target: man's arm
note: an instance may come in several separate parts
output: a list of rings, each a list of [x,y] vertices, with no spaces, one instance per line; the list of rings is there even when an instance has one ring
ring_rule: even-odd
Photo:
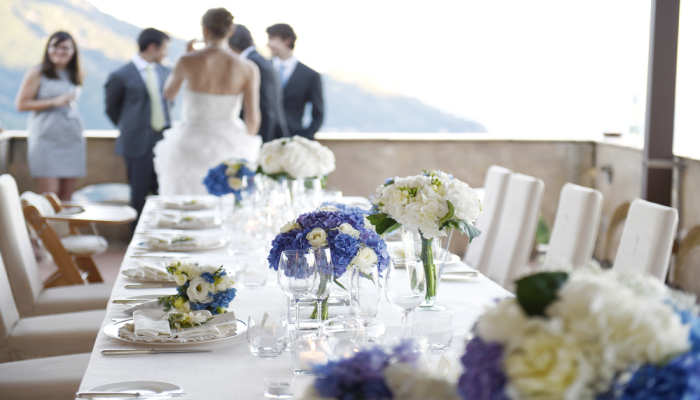
[[[105,85],[105,110],[111,121],[116,125],[118,125],[122,106],[124,98],[125,88],[124,84],[120,78],[114,73],[111,73]]]
[[[323,122],[324,116],[324,104],[321,78],[320,74],[316,73],[311,84],[309,96],[309,100],[312,105],[312,120],[309,127],[304,132],[304,136],[308,138],[313,139],[314,134],[319,130]]]

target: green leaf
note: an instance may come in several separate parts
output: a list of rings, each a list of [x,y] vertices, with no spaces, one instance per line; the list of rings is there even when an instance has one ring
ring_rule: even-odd
[[[338,278],[334,278],[333,281],[340,287],[345,290],[348,290],[336,279]]]
[[[445,222],[450,220],[454,215],[455,213],[455,209],[453,205],[450,201],[447,201],[448,208],[448,212],[447,213],[444,217],[440,219],[439,224],[442,227]]]
[[[462,220],[451,220],[444,223],[440,228],[451,228],[459,230],[460,233],[469,237],[469,243],[475,238],[481,235],[482,232],[477,228],[469,224]]]
[[[370,215],[367,218],[373,226],[374,225],[377,232],[380,235],[390,232],[399,228],[401,225],[393,219],[389,217],[389,215],[385,213],[380,213],[376,214]]]
[[[568,279],[568,274],[564,272],[542,272],[521,279],[515,282],[516,286],[516,298],[520,305],[527,315],[532,316],[545,316],[545,310],[557,297],[557,293],[559,289]]]

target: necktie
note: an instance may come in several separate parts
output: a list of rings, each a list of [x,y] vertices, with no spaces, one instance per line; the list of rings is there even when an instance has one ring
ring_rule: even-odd
[[[286,78],[285,80],[284,71],[285,67],[284,64],[280,64],[278,70],[278,71],[280,82],[281,87],[284,88],[287,82]]]
[[[149,65],[146,70],[147,72],[146,86],[150,98],[151,108],[151,126],[154,130],[159,132],[162,131],[165,126],[165,118],[160,90],[154,71],[154,65]]]

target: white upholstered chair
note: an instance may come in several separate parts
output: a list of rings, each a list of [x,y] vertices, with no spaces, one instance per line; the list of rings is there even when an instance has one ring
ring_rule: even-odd
[[[677,210],[636,198],[631,204],[620,242],[615,260],[613,264],[613,269],[621,271],[634,271],[652,275],[665,282],[669,266],[678,220]]]
[[[602,194],[597,190],[576,185],[568,182],[562,189],[554,223],[550,238],[545,265],[555,266],[559,264],[577,267],[586,265],[591,259],[594,249],[602,208]]]
[[[78,354],[19,361],[0,364],[0,391],[3,399],[10,400],[74,400],[88,365],[90,357],[89,353]]]
[[[489,263],[494,247],[498,226],[500,222],[508,186],[513,172],[500,166],[493,165],[488,168],[483,189],[482,213],[476,223],[476,227],[483,233],[468,245],[465,255],[465,260],[468,265],[481,271],[485,270]]]
[[[544,189],[544,182],[537,178],[520,174],[514,174],[510,180],[504,201],[503,210],[498,226],[493,251],[484,274],[508,290],[512,290],[513,279],[517,279],[527,265],[534,241]]]
[[[9,175],[1,175],[0,180],[0,236],[0,246],[17,307],[22,317],[88,310],[105,309],[111,293],[112,285],[101,283],[48,288],[44,289],[39,276],[36,260],[31,245],[15,180]]]
[[[106,314],[104,310],[85,311],[52,315],[21,318],[14,301],[4,265],[0,258],[0,362],[15,361],[36,358],[91,352],[96,338]]]

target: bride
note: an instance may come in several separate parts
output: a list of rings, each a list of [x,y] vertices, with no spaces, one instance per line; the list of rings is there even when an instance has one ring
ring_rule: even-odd
[[[203,181],[209,169],[232,157],[244,159],[251,162],[257,162],[262,140],[257,134],[260,123],[260,115],[258,95],[259,81],[259,72],[253,64],[239,58],[227,47],[226,40],[232,34],[233,16],[225,8],[209,9],[202,18],[202,31],[206,47],[201,50],[193,50],[193,41],[188,43],[187,52],[177,62],[164,87],[164,96],[170,100],[175,98],[184,81],[188,83],[183,95],[182,121],[164,134],[164,139],[158,142],[154,149],[154,165],[158,178],[160,195],[191,194],[208,194]],[[244,122],[239,118],[242,102],[244,107]]]

